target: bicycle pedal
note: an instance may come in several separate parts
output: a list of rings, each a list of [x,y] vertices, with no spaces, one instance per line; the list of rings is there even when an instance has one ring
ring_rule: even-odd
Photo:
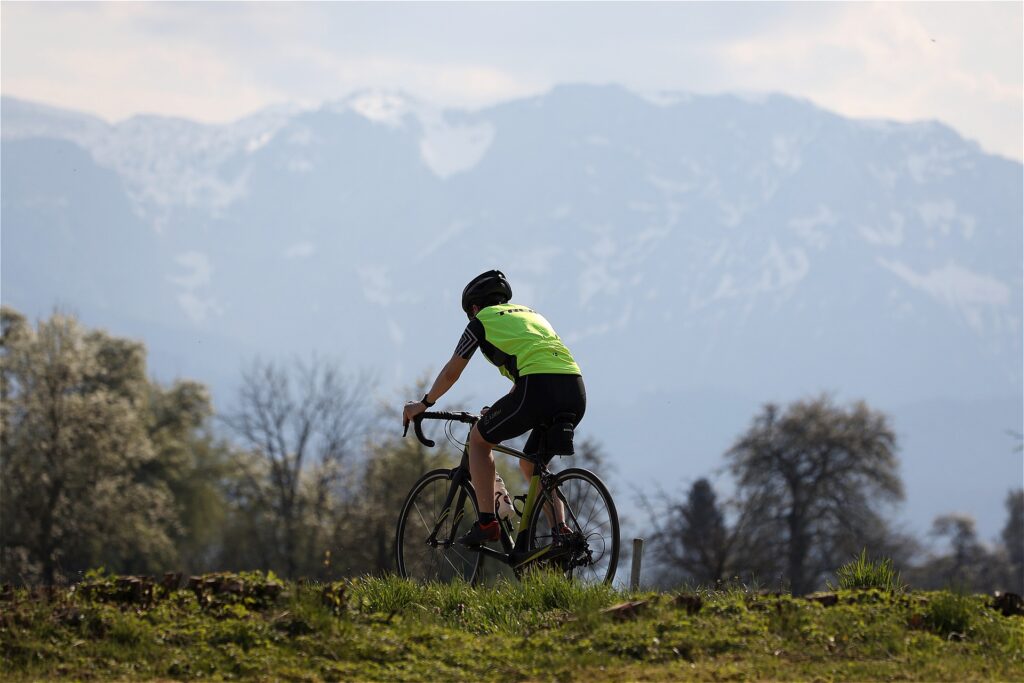
[[[500,526],[496,520],[485,526],[475,523],[468,532],[458,539],[459,543],[469,548],[478,548],[486,543],[500,540]]]

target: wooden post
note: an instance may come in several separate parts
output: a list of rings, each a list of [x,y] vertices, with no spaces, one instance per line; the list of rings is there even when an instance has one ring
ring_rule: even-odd
[[[639,589],[640,583],[641,568],[644,540],[641,538],[635,538],[633,541],[632,566],[630,582],[630,589],[635,591]]]

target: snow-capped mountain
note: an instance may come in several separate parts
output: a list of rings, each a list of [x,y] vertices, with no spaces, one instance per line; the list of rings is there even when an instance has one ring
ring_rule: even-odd
[[[89,322],[146,338],[157,374],[185,374],[211,383],[224,404],[241,357],[322,351],[377,371],[380,386],[396,390],[446,360],[465,322],[456,301],[466,279],[495,266],[511,277],[518,299],[545,313],[582,361],[591,395],[590,429],[649,481],[705,475],[763,400],[786,401],[822,390],[860,399],[899,415],[902,408],[936,400],[965,421],[957,426],[936,412],[935,429],[977,430],[977,452],[914,453],[911,446],[933,442],[931,433],[903,433],[910,511],[915,520],[957,503],[925,501],[943,475],[964,488],[958,462],[995,485],[996,496],[966,497],[963,505],[990,531],[1000,524],[1003,484],[1024,476],[1005,429],[1020,429],[1022,378],[1022,165],[988,154],[939,122],[903,124],[845,119],[790,97],[681,96],[641,97],[617,87],[563,86],[541,96],[474,111],[439,110],[396,93],[363,93],[316,109],[276,108],[220,127],[157,117],[137,117],[118,124],[4,97],[3,102],[3,302],[43,315],[56,303],[75,309]],[[478,361],[466,383],[481,402],[505,389]]]

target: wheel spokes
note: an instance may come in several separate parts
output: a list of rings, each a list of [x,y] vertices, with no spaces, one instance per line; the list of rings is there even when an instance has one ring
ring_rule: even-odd
[[[454,578],[472,580],[479,559],[477,555],[457,546],[455,540],[465,520],[476,518],[472,505],[464,491],[460,491],[443,518],[444,505],[451,483],[446,477],[437,477],[427,482],[418,490],[414,499],[409,505],[401,537],[397,540],[400,544],[401,568],[407,577],[423,581],[448,581]],[[438,529],[431,543],[429,535]]]
[[[601,491],[587,479],[579,476],[571,476],[559,483],[558,495],[564,506],[566,523],[573,532],[573,548],[566,574],[587,581],[602,581],[610,579],[614,570],[610,550],[614,550],[615,543],[612,537],[615,531],[614,513]]]

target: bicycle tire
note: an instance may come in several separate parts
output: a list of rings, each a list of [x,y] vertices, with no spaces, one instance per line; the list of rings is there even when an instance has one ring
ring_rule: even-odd
[[[451,469],[437,469],[424,474],[414,485],[403,503],[396,528],[395,545],[396,570],[400,576],[423,582],[449,582],[461,580],[471,584],[478,578],[483,554],[469,550],[454,541],[467,530],[478,517],[475,496],[471,487],[463,484],[452,503],[453,509],[463,497],[461,516],[455,510],[441,526],[438,535],[442,545],[431,546],[426,542],[443,509],[444,502],[451,486]],[[443,544],[445,540],[452,542],[446,549]]]
[[[578,550],[574,551],[566,568],[564,560],[554,560],[567,577],[586,583],[612,583],[617,569],[620,542],[618,517],[614,502],[606,486],[597,475],[588,470],[580,468],[569,468],[555,474],[555,489],[566,507],[565,522],[575,534],[574,542],[584,541]],[[543,498],[532,511],[530,522],[530,550],[536,550],[553,542],[550,525],[545,517]]]

